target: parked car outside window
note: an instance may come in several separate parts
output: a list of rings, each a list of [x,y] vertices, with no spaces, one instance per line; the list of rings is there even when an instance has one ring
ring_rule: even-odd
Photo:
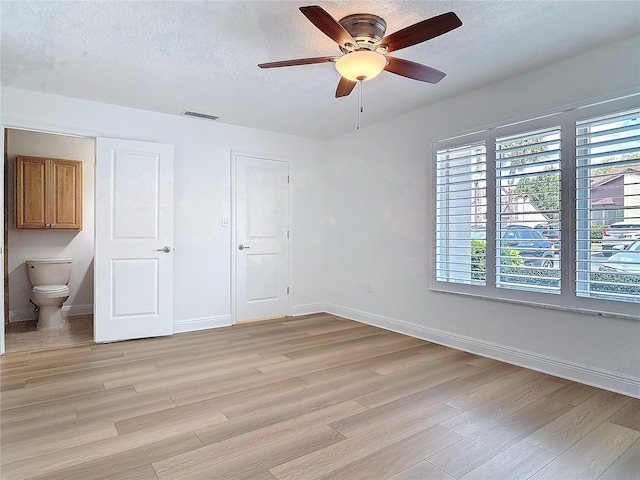
[[[640,240],[640,222],[623,221],[614,223],[603,231],[602,242],[602,251],[604,256],[609,257],[622,247],[626,247],[638,240]]]
[[[540,231],[543,236],[551,240],[560,240],[560,223],[551,223],[549,224],[539,224],[534,227],[535,229]]]
[[[506,248],[517,251],[524,261],[524,265],[547,268],[553,268],[554,252],[554,243],[542,235],[538,230],[524,225],[507,225],[501,233],[501,248]]]
[[[600,272],[611,272],[631,274],[640,274],[640,242],[636,242],[639,246],[638,250],[625,250],[614,254],[610,256],[607,262],[601,264],[599,268]]]

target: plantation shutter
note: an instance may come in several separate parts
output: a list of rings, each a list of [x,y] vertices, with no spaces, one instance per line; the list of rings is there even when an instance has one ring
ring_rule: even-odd
[[[487,212],[486,145],[484,141],[437,149],[436,158],[436,281],[478,285],[486,285],[486,230]]]
[[[518,132],[496,138],[495,148],[496,202],[496,248],[495,253],[496,287],[550,293],[560,293],[560,239],[550,235],[554,230],[559,233],[561,225],[561,173],[561,131],[559,125],[522,133]]]
[[[576,291],[578,296],[624,301],[637,300],[637,289],[640,282],[640,254],[625,253],[635,237],[633,232],[640,232],[640,110],[635,109],[611,115],[587,119],[576,123]],[[603,251],[601,246],[602,234],[612,223],[619,227],[620,250]],[[635,263],[639,263],[636,271],[626,271]]]

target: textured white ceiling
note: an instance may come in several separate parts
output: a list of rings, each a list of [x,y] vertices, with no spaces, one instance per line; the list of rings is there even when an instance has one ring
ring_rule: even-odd
[[[262,70],[256,64],[279,60],[340,54],[336,44],[312,25],[297,8],[314,2],[284,1],[28,1],[0,2],[1,28],[1,77],[2,85],[175,114],[191,110],[220,116],[220,122],[324,139],[355,129],[357,106],[357,91],[342,99],[333,98],[339,77],[332,63]],[[601,46],[640,34],[640,1],[422,1],[378,0],[374,1],[324,1],[316,2],[337,19],[352,13],[373,13],[387,21],[387,35],[419,21],[452,10],[462,19],[462,27],[424,43],[394,52],[390,55],[426,64],[448,73],[438,85],[419,82],[385,72],[364,85],[364,126]]]

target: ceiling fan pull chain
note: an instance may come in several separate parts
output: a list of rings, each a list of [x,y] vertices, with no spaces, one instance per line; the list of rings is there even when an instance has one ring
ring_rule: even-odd
[[[363,111],[363,99],[362,92],[363,84],[363,80],[359,79],[358,82],[358,107],[357,126],[357,130],[360,130],[361,114]]]

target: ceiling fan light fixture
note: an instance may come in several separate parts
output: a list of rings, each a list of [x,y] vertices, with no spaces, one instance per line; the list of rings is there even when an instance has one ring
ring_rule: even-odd
[[[352,81],[369,80],[380,74],[387,64],[387,60],[385,56],[379,53],[367,50],[359,50],[346,54],[338,59],[335,64],[337,70],[342,77]]]

